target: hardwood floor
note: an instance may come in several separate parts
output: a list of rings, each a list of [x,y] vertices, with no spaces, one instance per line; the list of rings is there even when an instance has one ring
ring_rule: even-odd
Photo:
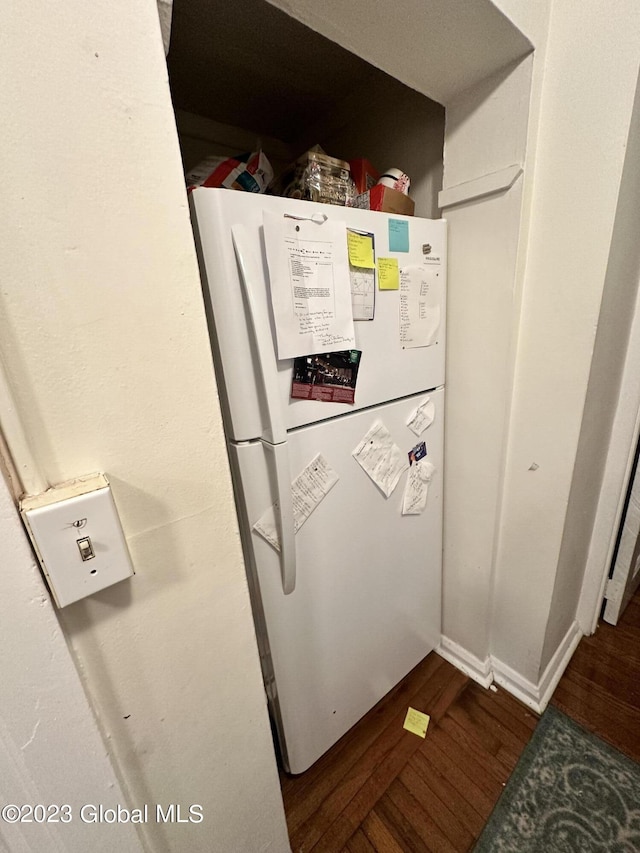
[[[438,853],[454,853],[471,850],[538,720],[535,715],[506,693],[485,690],[433,653],[306,773],[298,777],[283,776],[282,784],[292,849],[298,853],[330,853],[368,851]],[[409,705],[431,716],[426,740],[401,728]]]
[[[485,690],[433,653],[306,773],[298,777],[280,776],[293,853],[463,853],[472,849],[537,723],[536,715],[503,690]],[[594,636],[582,640],[555,693],[552,704],[640,762],[640,594],[634,598],[616,629],[603,623]],[[404,730],[402,726],[409,705],[432,716],[425,740]]]
[[[640,590],[632,600],[615,627],[602,622],[594,635],[582,639],[553,696],[552,703],[565,713],[633,759],[640,762]]]

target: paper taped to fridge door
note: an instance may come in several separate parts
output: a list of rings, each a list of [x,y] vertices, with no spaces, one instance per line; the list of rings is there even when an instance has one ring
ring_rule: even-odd
[[[323,499],[338,481],[338,476],[321,454],[318,454],[295,479],[291,485],[295,533],[297,533]],[[271,506],[254,525],[253,529],[272,545],[276,550],[280,551],[280,540],[275,510],[275,506]]]
[[[265,244],[269,271],[271,301],[275,325],[278,359],[286,359],[313,353],[321,353],[354,348],[355,343],[345,222],[307,220],[263,212]]]
[[[391,495],[397,485],[401,475],[409,466],[407,459],[398,446],[394,442],[391,435],[382,422],[376,422],[368,431],[352,454],[356,460],[371,479],[381,490],[387,498]]]
[[[431,268],[414,266],[401,269],[400,282],[400,342],[403,348],[425,347],[436,343],[440,327],[440,284],[438,272]]]

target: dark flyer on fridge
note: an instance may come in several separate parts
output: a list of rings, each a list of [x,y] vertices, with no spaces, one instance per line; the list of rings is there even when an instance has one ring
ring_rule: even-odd
[[[336,352],[298,357],[294,359],[293,376],[291,398],[353,404],[355,399],[355,390],[361,355],[360,350],[347,350]]]

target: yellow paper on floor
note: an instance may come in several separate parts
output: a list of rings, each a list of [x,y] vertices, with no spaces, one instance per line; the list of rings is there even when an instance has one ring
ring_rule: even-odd
[[[409,707],[403,726],[403,728],[425,739],[430,718],[428,715]]]

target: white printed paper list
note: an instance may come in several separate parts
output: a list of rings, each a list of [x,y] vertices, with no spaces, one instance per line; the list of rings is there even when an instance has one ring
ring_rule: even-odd
[[[330,466],[321,454],[318,454],[295,479],[291,485],[294,522],[294,532],[297,533],[320,503],[339,479],[337,474]],[[270,507],[254,525],[254,529],[276,549],[280,551],[280,539],[278,525],[276,518],[276,505]]]
[[[265,242],[269,272],[271,297],[275,326],[278,358],[283,359],[355,348],[355,343],[345,223],[331,220],[319,222],[282,216],[265,211],[263,215]]]
[[[376,422],[369,430],[352,453],[354,457],[368,475],[388,498],[393,492],[402,474],[409,466],[406,456],[394,442],[387,428],[380,422]]]

